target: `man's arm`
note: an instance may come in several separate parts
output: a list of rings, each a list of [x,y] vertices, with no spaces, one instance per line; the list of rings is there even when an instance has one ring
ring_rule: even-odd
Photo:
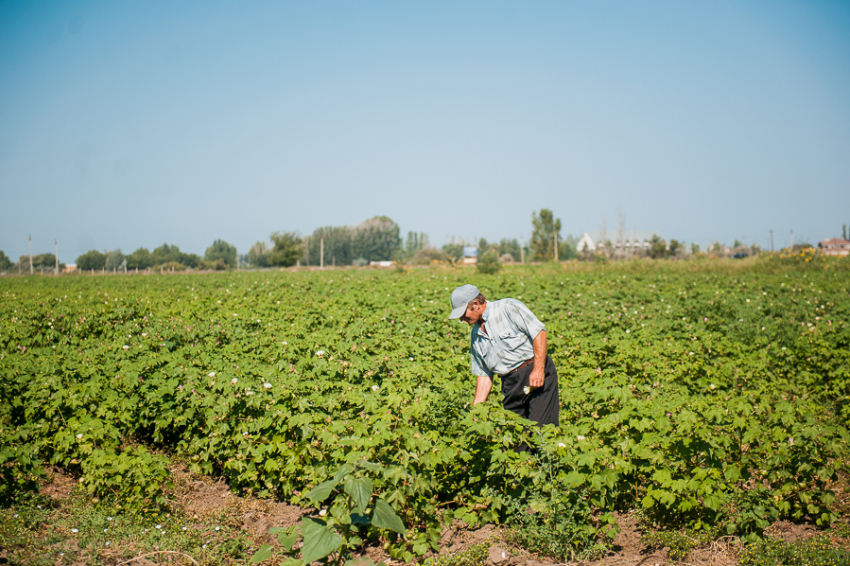
[[[486,401],[492,386],[492,382],[490,378],[486,376],[478,376],[477,378],[476,391],[473,406]]]
[[[544,386],[545,365],[547,354],[547,344],[546,331],[542,329],[533,340],[534,362],[533,369],[529,377],[529,386],[535,388]]]

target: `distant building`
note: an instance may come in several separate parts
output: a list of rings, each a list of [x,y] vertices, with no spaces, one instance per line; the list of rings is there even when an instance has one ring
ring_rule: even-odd
[[[76,272],[78,267],[74,264],[66,264],[64,268],[62,269],[62,273],[69,273]]]
[[[846,256],[850,255],[850,241],[839,238],[832,238],[823,241],[818,244],[818,247],[823,255],[838,256]]]
[[[659,233],[652,231],[641,231],[632,230],[623,232],[622,237],[622,243],[620,240],[620,234],[618,231],[598,232],[584,232],[576,245],[576,249],[580,252],[588,251],[592,252],[596,251],[598,247],[602,246],[606,241],[610,243],[615,252],[624,251],[627,253],[637,251],[646,251],[651,247],[650,240]]]
[[[369,265],[371,266],[378,267],[393,267],[395,263],[394,261],[370,261]]]
[[[473,246],[463,246],[463,256],[462,263],[467,264],[477,264],[477,247]]]

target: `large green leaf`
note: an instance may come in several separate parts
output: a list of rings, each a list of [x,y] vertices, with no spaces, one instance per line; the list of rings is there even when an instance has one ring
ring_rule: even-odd
[[[401,520],[388,503],[381,499],[377,499],[373,511],[371,520],[372,524],[378,527],[394,531],[403,534],[406,530]]]
[[[311,490],[307,495],[308,498],[318,503],[327,499],[338,484],[338,480],[331,479],[320,484]]]
[[[349,476],[344,480],[344,491],[354,500],[355,508],[359,513],[364,513],[372,494],[373,485],[371,480],[367,478],[353,478]]]
[[[254,555],[250,558],[250,563],[257,564],[263,562],[271,557],[272,553],[272,547],[267,544],[263,544]]]
[[[302,521],[302,529],[301,529],[303,540],[302,554],[301,558],[306,564],[320,559],[339,549],[343,542],[342,537],[330,530],[324,521],[311,518],[304,518]]]

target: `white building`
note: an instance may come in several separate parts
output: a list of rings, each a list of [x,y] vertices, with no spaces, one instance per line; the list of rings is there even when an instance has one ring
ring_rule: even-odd
[[[583,233],[576,246],[578,252],[595,252],[605,241],[609,242],[616,253],[624,249],[626,253],[641,250],[648,251],[651,245],[650,240],[656,235],[661,235],[653,231],[645,231],[629,230],[622,233],[622,242],[620,233],[618,231],[596,232],[587,232]]]

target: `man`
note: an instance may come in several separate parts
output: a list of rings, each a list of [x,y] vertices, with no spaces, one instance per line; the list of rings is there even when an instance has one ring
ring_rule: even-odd
[[[526,419],[536,422],[540,426],[547,424],[559,425],[559,400],[557,371],[547,352],[546,328],[521,301],[510,298],[488,302],[475,286],[468,284],[456,288],[451,295],[452,310],[449,319],[458,319],[471,325],[471,362],[472,372],[477,378],[476,391],[473,405],[484,402],[491,391],[493,375],[498,375],[501,379],[503,398],[503,407]]]

